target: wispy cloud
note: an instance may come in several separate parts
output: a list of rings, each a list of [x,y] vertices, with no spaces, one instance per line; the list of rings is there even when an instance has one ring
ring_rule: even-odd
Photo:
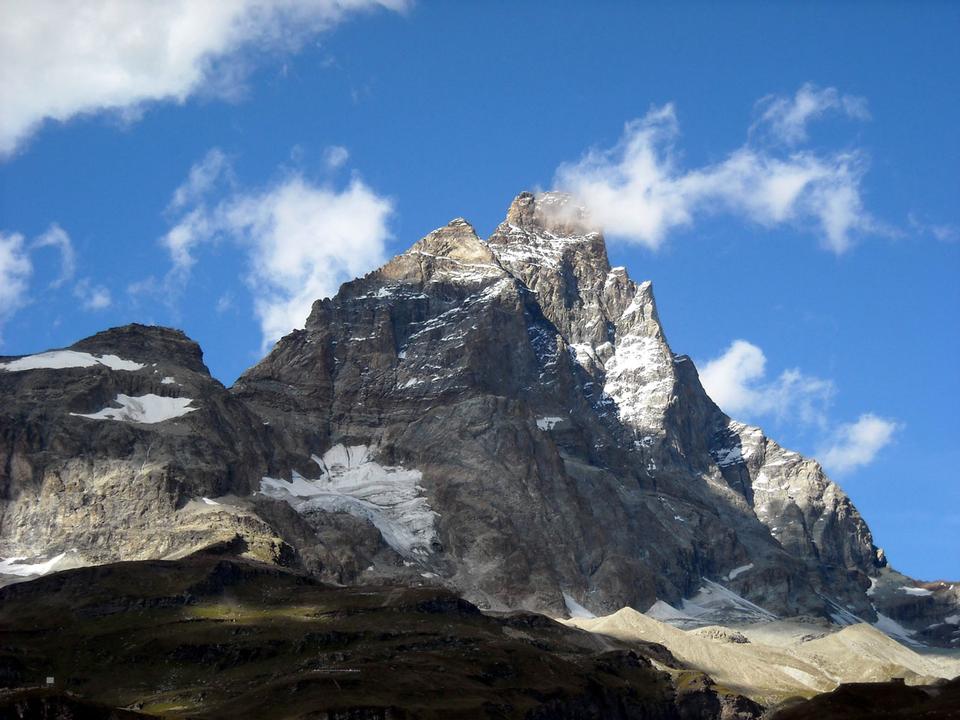
[[[34,239],[31,245],[32,249],[51,247],[55,248],[60,252],[61,270],[57,278],[50,283],[50,288],[59,288],[72,279],[76,271],[76,254],[69,236],[58,224],[53,224],[41,235]]]
[[[208,194],[218,183],[225,182],[231,185],[235,184],[234,174],[231,162],[225,153],[220,148],[211,148],[203,158],[192,166],[186,179],[174,192],[168,207],[168,212],[175,212],[190,204],[196,203]]]
[[[916,213],[909,213],[908,218],[909,227],[914,234],[922,236],[927,235],[942,243],[953,243],[960,242],[960,227],[947,223],[937,223],[925,221]]]
[[[553,184],[578,196],[609,235],[657,249],[673,230],[693,225],[700,217],[726,213],[769,228],[788,223],[817,235],[825,247],[840,255],[851,247],[856,235],[882,231],[882,227],[863,206],[861,186],[867,163],[864,152],[842,151],[827,155],[798,150],[783,153],[748,142],[717,163],[687,170],[681,167],[675,145],[680,133],[676,112],[672,103],[651,109],[644,117],[627,123],[620,141],[614,147],[591,149],[578,161],[559,166]],[[843,107],[844,99],[833,88],[814,92],[813,108],[807,104],[803,89],[793,101],[768,99],[769,124],[787,137],[802,138],[801,130],[834,98]]]
[[[709,396],[726,412],[733,415],[749,417],[770,416],[780,419],[788,417],[799,419],[803,423],[825,426],[827,422],[827,410],[836,390],[832,381],[807,375],[795,368],[785,370],[774,379],[766,379],[767,359],[760,347],[738,338],[721,355],[705,363],[700,371],[700,379]]]
[[[54,248],[59,256],[59,273],[48,285],[49,290],[57,290],[69,282],[76,275],[77,260],[76,253],[68,233],[55,222],[40,235],[27,242],[21,233],[0,233],[0,328],[15,313],[29,302],[30,279],[34,269],[33,255],[38,251],[48,248]]]
[[[0,331],[5,322],[19,309],[25,304],[27,291],[29,286],[29,279],[32,272],[32,264],[26,250],[23,236],[18,233],[6,233],[0,232]],[[2,344],[2,336],[0,336],[0,344]]]
[[[879,417],[870,413],[861,415],[856,422],[839,426],[833,434],[832,441],[817,453],[817,457],[828,470],[838,474],[842,474],[872,462],[880,451],[892,441],[896,432],[902,429],[902,425],[892,420]]]
[[[215,308],[217,314],[223,314],[233,309],[234,307],[234,301],[233,292],[227,291],[218,298]]]
[[[366,272],[384,262],[386,243],[390,237],[387,222],[393,211],[392,201],[379,195],[356,177],[344,188],[314,184],[300,174],[294,174],[267,188],[253,191],[234,191],[216,203],[208,203],[202,195],[193,196],[194,204],[180,207],[181,215],[160,242],[168,249],[173,266],[164,283],[168,291],[186,283],[195,264],[197,248],[218,238],[233,243],[245,253],[249,269],[244,279],[253,296],[254,309],[260,321],[264,348],[295,328],[302,328],[314,301],[334,294],[342,282]]]
[[[795,145],[808,139],[807,127],[810,122],[830,113],[837,113],[856,120],[869,120],[870,116],[866,98],[840,93],[835,87],[820,88],[808,82],[798,89],[793,97],[769,95],[757,102],[757,107],[761,115],[751,128],[751,133],[766,133],[773,139],[788,145]]]
[[[332,170],[337,169],[344,165],[349,158],[349,151],[343,146],[334,145],[326,148],[324,152],[324,160],[328,168]]]
[[[381,8],[403,12],[409,0],[232,0],[228,2],[128,0],[87,0],[81,1],[33,0],[0,4],[0,156],[10,154],[28,138],[44,120],[65,121],[77,115],[113,110],[134,121],[149,101],[181,102],[200,92],[236,97],[259,52],[295,52],[307,41],[356,13]]]

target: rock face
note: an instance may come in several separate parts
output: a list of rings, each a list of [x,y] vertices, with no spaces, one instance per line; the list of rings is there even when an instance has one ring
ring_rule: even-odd
[[[269,452],[262,424],[206,370],[199,347],[178,331],[140,326],[131,326],[105,331],[65,349],[0,364],[0,391],[4,399],[0,417],[0,553],[0,573],[27,577],[36,558],[57,561],[54,566],[170,556],[231,536],[243,526],[260,556],[280,558],[281,543],[270,526],[252,514],[219,513],[200,499],[230,492],[248,493],[258,488]]]
[[[378,270],[343,285],[335,297],[316,301],[304,329],[291,333],[227,391],[208,376],[195,345],[173,331],[135,326],[104,332],[69,349],[99,357],[114,355],[143,367],[28,369],[30,358],[0,364],[0,387],[9,402],[0,421],[1,557],[21,554],[35,563],[75,547],[84,562],[176,554],[212,536],[241,534],[251,551],[286,559],[324,578],[350,584],[384,579],[447,584],[483,608],[606,614],[628,606],[644,611],[659,600],[689,617],[819,615],[840,623],[879,621],[871,580],[889,572],[859,512],[816,462],[784,449],[756,429],[728,419],[705,394],[690,358],[672,353],[658,317],[651,284],[633,282],[623,268],[610,268],[602,238],[585,212],[563,195],[522,193],[487,242],[463,218],[435,231]],[[191,398],[191,411],[145,425],[123,397]],[[957,643],[946,617],[958,611],[953,596],[912,617],[890,616],[912,628],[943,622],[936,643]],[[187,410],[182,405],[151,403],[149,418]]]

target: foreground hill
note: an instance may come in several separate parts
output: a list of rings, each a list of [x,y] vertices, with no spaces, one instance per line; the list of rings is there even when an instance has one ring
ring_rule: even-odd
[[[210,719],[269,718],[573,718],[666,720],[759,717],[760,706],[717,687],[699,674],[682,671],[664,648],[641,646],[631,649],[534,615],[519,612],[493,618],[443,589],[388,587],[343,588],[325,585],[308,576],[270,565],[209,552],[176,561],[141,561],[72,570],[0,590],[0,677],[10,690],[0,693],[0,717],[107,718],[111,708],[126,708],[114,717],[134,716]],[[55,688],[30,690],[49,676],[55,678]],[[648,657],[656,655],[668,671],[658,670]]]

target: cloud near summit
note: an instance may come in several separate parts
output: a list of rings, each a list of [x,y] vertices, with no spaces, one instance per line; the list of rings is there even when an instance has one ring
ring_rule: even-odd
[[[826,154],[800,149],[783,150],[780,146],[793,146],[806,138],[806,124],[833,109],[859,121],[869,118],[864,100],[842,95],[833,88],[821,90],[807,84],[792,98],[770,96],[759,103],[763,111],[750,133],[752,139],[717,163],[683,169],[675,146],[681,132],[674,104],[652,108],[644,117],[628,122],[619,141],[611,148],[593,148],[576,162],[562,164],[555,173],[554,186],[578,196],[610,236],[656,249],[664,243],[671,232],[692,225],[705,216],[727,214],[767,228],[789,224],[816,236],[824,247],[839,255],[849,249],[858,235],[879,231],[879,225],[863,205],[861,183],[868,164],[864,153],[854,150]],[[756,141],[761,135],[778,141],[771,144]]]

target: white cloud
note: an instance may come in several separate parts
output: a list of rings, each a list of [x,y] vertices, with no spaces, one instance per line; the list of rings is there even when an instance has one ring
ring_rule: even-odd
[[[865,98],[840,93],[836,88],[830,87],[821,89],[809,82],[800,87],[792,98],[770,95],[760,100],[757,105],[763,112],[750,131],[765,130],[775,139],[789,145],[794,145],[807,139],[807,124],[811,121],[819,118],[830,112],[837,112],[856,120],[869,120],[870,115]]]
[[[790,417],[807,424],[825,425],[827,408],[836,389],[831,381],[803,374],[797,369],[788,369],[772,380],[766,380],[766,357],[760,348],[744,340],[735,340],[724,353],[704,364],[699,374],[701,382],[708,394],[723,411],[732,415],[750,418],[770,416],[780,419]]]
[[[560,165],[553,184],[576,195],[610,235],[658,249],[672,230],[693,224],[699,215],[725,213],[738,216],[768,228],[787,223],[813,230],[825,246],[839,255],[848,249],[857,233],[880,231],[879,225],[863,207],[860,188],[866,165],[864,156],[857,152],[841,152],[826,156],[801,150],[780,156],[747,143],[718,163],[687,170],[681,169],[673,146],[680,133],[674,106],[670,104],[651,110],[645,117],[627,123],[620,141],[610,149],[592,149],[577,162]]]
[[[312,184],[300,175],[294,175],[262,192],[237,192],[210,208],[200,200],[195,207],[183,209],[183,215],[161,241],[168,249],[174,266],[167,281],[185,282],[196,260],[194,252],[198,245],[220,238],[236,243],[247,255],[249,270],[245,280],[253,293],[254,309],[260,321],[264,348],[295,328],[302,328],[314,301],[334,294],[342,282],[367,272],[385,260],[385,245],[390,236],[386,223],[393,210],[392,201],[379,195],[355,177],[344,190]]]
[[[326,148],[324,154],[324,159],[328,168],[332,170],[339,168],[349,159],[349,152],[346,147],[334,145]]]
[[[225,225],[233,234],[244,238],[251,249],[251,269],[249,281],[254,293],[254,307],[260,319],[265,344],[274,341],[294,328],[302,327],[315,299],[332,296],[342,282],[367,272],[385,261],[385,243],[390,236],[386,223],[393,205],[356,179],[342,192],[310,185],[300,177],[295,177],[264,194],[237,198],[221,211]]]
[[[89,278],[82,278],[75,286],[73,291],[76,298],[80,300],[81,304],[84,309],[94,311],[106,309],[112,304],[112,297],[109,289],[104,286],[93,284]]]
[[[0,329],[6,320],[25,304],[29,281],[32,270],[32,264],[25,248],[23,235],[16,233],[8,234],[0,231]]]
[[[840,474],[870,463],[874,459],[881,449],[892,441],[896,432],[903,427],[898,423],[869,413],[861,415],[855,423],[842,425],[837,428],[829,445],[817,453],[817,457],[828,470]]]
[[[52,224],[46,231],[31,243],[31,248],[55,247],[60,253],[61,261],[61,271],[58,277],[50,283],[50,288],[59,288],[74,277],[76,269],[76,255],[69,235],[58,224]]]
[[[336,25],[352,13],[380,8],[403,11],[409,0],[164,0],[32,0],[0,3],[0,151],[0,156],[10,154],[47,119],[65,121],[77,115],[112,110],[134,119],[148,101],[182,102],[199,91],[236,96],[252,58],[244,50],[294,52],[308,39]]]

